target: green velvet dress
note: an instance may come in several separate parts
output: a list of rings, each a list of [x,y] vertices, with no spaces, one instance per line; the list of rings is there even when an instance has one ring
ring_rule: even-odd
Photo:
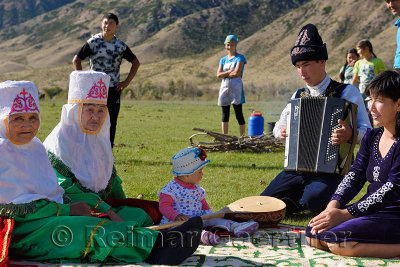
[[[154,225],[152,221],[144,210],[126,206],[112,207],[103,201],[108,198],[126,198],[121,185],[122,181],[117,175],[114,169],[108,185],[103,191],[96,193],[82,186],[67,166],[49,152],[49,157],[58,178],[59,184],[65,189],[65,198],[71,203],[65,204],[59,204],[45,200],[41,200],[16,207],[6,207],[11,211],[6,215],[14,219],[14,227],[12,234],[9,251],[10,259],[21,259],[35,261],[44,261],[56,263],[92,263],[96,262],[133,263],[143,262],[149,255],[153,247],[159,232],[142,227]],[[81,201],[86,202],[91,208],[105,214],[111,207],[125,222],[117,222],[102,218],[78,216],[69,216],[70,212],[69,204]]]
[[[120,199],[127,198],[122,188],[122,182],[120,178],[116,173],[115,167],[114,168],[107,187],[103,190],[96,193],[83,186],[71,171],[69,167],[67,166],[51,152],[48,152],[49,159],[57,175],[59,184],[65,191],[65,195],[71,199],[71,203],[82,201],[88,204],[91,208],[105,214],[110,209],[117,213],[124,221],[135,221],[139,227],[144,227],[153,225],[153,221],[143,209],[125,206],[112,207],[103,201],[110,198]]]
[[[35,212],[22,215],[14,215],[14,227],[12,234],[9,251],[10,259],[20,259],[36,261],[63,262],[101,262],[134,263],[141,262],[149,256],[159,232],[140,227],[135,221],[117,222],[102,218],[78,216],[69,216],[70,210],[69,204],[60,204],[43,200],[33,202],[35,208]]]

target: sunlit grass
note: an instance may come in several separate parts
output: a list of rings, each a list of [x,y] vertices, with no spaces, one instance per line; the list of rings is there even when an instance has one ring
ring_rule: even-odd
[[[157,192],[173,178],[170,160],[173,155],[180,150],[190,145],[189,137],[196,132],[191,129],[195,127],[220,132],[221,109],[215,103],[209,102],[196,103],[192,102],[141,102],[122,102],[117,128],[116,143],[114,148],[115,164],[117,170],[123,181],[123,187],[129,197],[135,197],[142,193],[144,199],[158,200]],[[269,183],[283,168],[284,150],[271,153],[232,152],[213,152],[207,153],[211,163],[205,167],[203,179],[200,184],[207,190],[207,200],[211,207],[215,211],[240,198],[259,195]],[[42,141],[60,120],[62,101],[41,101],[41,108],[42,123],[38,136]],[[254,109],[262,112],[266,122],[278,120],[281,111],[286,102],[255,102],[244,104],[244,113],[246,121]],[[289,217],[282,222],[298,225],[306,225],[311,217],[308,213]],[[238,135],[239,129],[232,109],[231,112],[230,134]]]

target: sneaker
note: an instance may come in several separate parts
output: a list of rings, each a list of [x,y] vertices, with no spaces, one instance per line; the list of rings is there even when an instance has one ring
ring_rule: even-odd
[[[241,222],[243,223],[236,222],[232,224],[232,229],[235,237],[239,237],[253,234],[255,232],[258,230],[259,226],[258,222],[253,221],[250,221],[246,222]]]
[[[201,236],[201,243],[205,245],[209,245],[211,246],[218,245],[220,241],[220,237],[217,235],[209,231],[205,230],[203,230]]]

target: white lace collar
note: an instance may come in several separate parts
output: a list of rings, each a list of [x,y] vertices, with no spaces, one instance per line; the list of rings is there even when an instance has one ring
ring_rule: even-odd
[[[311,95],[314,96],[318,96],[324,93],[329,84],[330,84],[331,78],[326,74],[324,79],[320,83],[315,86],[312,86],[306,85],[309,90]]]

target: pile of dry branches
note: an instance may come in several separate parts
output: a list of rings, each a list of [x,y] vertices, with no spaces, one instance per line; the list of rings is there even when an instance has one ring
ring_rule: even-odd
[[[255,152],[270,152],[276,149],[284,147],[284,143],[277,139],[272,136],[246,136],[238,137],[230,135],[215,132],[203,129],[197,128],[193,128],[193,130],[201,132],[192,135],[189,139],[191,146],[200,146],[207,151],[232,151],[230,150],[246,151],[247,150]],[[195,144],[192,138],[201,136],[205,136],[213,138],[213,142],[205,142],[199,141]]]

